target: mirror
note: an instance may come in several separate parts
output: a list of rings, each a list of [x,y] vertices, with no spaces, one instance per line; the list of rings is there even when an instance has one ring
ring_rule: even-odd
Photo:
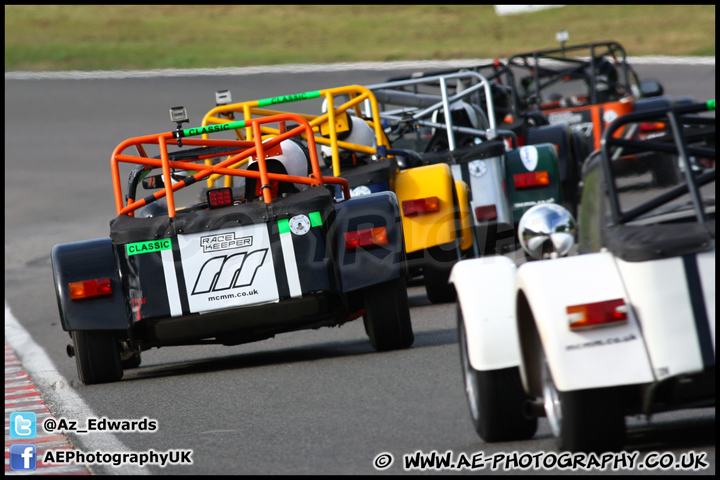
[[[560,205],[549,203],[532,206],[521,218],[518,227],[518,234],[521,245],[527,256],[536,259],[556,258],[567,255],[574,244],[577,225],[574,218],[570,212]]]
[[[640,82],[640,92],[642,97],[649,97],[660,96],[664,94],[664,90],[661,84],[656,80],[644,80]]]
[[[159,174],[157,175],[147,176],[142,180],[142,184],[144,189],[156,189],[165,188],[164,174]],[[188,172],[184,171],[171,172],[172,185],[179,182],[183,180],[189,176]]]

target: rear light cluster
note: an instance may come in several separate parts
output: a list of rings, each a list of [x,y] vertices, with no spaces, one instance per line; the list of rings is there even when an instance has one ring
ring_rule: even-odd
[[[98,279],[69,283],[70,300],[77,300],[97,296],[113,294],[112,291],[110,278]]]
[[[515,189],[521,189],[542,186],[546,186],[550,184],[548,171],[537,171],[533,172],[514,174],[513,177],[514,185]]]
[[[572,330],[581,330],[595,327],[612,326],[618,325],[626,322],[628,318],[628,307],[622,299],[616,299],[607,301],[593,303],[581,305],[569,306],[567,308],[569,327]]]
[[[648,132],[661,131],[666,129],[666,124],[662,122],[639,122],[639,128],[640,132]]]
[[[483,221],[492,220],[497,218],[497,210],[495,205],[490,205],[486,206],[480,206],[475,208],[475,213],[477,221]]]
[[[232,188],[221,188],[217,189],[208,190],[207,193],[208,203],[210,208],[218,208],[228,206],[233,204],[232,192]]]
[[[353,250],[362,247],[378,246],[388,244],[388,240],[387,236],[386,227],[376,227],[376,228],[360,230],[358,231],[348,232],[344,233],[346,250]]]
[[[439,197],[427,197],[429,198],[424,198],[412,200],[407,200],[402,202],[403,216],[410,216],[439,211]]]

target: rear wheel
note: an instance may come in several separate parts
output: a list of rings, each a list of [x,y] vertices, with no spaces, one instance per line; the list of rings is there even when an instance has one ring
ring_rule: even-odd
[[[112,382],[120,380],[123,374],[118,343],[114,332],[107,330],[95,330],[93,331],[73,331],[72,335],[74,346],[77,369],[80,380],[86,385]]]
[[[561,392],[556,389],[544,354],[542,360],[542,380],[544,407],[552,432],[558,440],[560,450],[574,452],[599,453],[621,450],[625,442],[626,430],[622,400],[617,388],[600,388]]]
[[[437,246],[429,248],[427,252],[428,258],[423,267],[423,275],[426,292],[429,300],[433,303],[448,303],[456,300],[456,292],[454,286],[449,283],[449,278],[452,268],[458,259],[458,252],[455,248],[446,250],[447,246]]]
[[[460,353],[466,394],[473,423],[478,434],[487,442],[512,441],[532,438],[537,428],[537,418],[526,418],[524,411],[524,404],[528,398],[523,390],[518,367],[507,368],[498,370],[482,371],[475,370],[469,362],[467,339],[461,311],[458,306],[457,312]]]
[[[365,313],[363,318],[366,331],[373,347],[379,351],[401,349],[410,347],[414,340],[409,308],[405,279],[402,277],[391,281],[369,287],[364,290]]]

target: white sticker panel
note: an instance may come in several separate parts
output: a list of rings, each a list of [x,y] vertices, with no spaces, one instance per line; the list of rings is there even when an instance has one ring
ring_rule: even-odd
[[[190,312],[194,313],[278,301],[279,297],[267,226],[260,224],[178,236],[178,240]]]
[[[537,166],[538,162],[538,152],[535,146],[522,146],[519,151],[520,158],[523,164],[528,171],[534,171]]]

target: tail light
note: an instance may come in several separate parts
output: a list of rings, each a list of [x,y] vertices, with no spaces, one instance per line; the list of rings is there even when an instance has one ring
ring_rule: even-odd
[[[548,171],[535,171],[537,172],[532,172],[516,174],[513,175],[514,185],[515,189],[532,188],[530,187],[546,186],[550,184]]]
[[[384,245],[388,243],[386,227],[378,227],[374,228],[344,233],[346,250],[353,250],[360,247],[366,247]]]
[[[407,200],[402,202],[403,216],[411,216],[439,211],[439,197],[429,197],[425,198],[412,200]]]
[[[484,206],[476,207],[475,210],[476,220],[481,221],[492,220],[497,218],[497,211],[495,205]]]
[[[221,188],[217,189],[207,190],[207,197],[210,208],[218,208],[228,206],[233,204],[232,192],[232,188]]]
[[[105,278],[99,279],[69,283],[70,300],[77,300],[97,296],[112,294],[112,291],[110,278]]]
[[[666,124],[662,122],[639,122],[639,128],[640,132],[648,132],[661,131],[666,129]]]
[[[628,307],[622,299],[611,300],[581,305],[569,306],[567,308],[569,327],[572,330],[579,330],[597,327],[610,326],[618,325],[627,322],[627,317]]]

